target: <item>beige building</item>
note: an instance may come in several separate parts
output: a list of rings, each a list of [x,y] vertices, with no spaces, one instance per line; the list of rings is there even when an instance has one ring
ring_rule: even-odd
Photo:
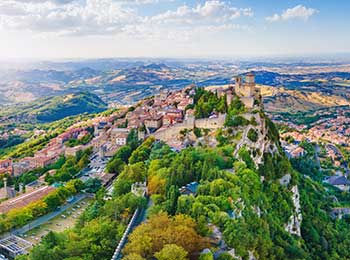
[[[119,133],[116,137],[115,141],[117,145],[122,146],[127,144],[127,142],[128,132],[121,132],[123,133]]]
[[[159,115],[158,116],[150,117],[145,119],[144,122],[145,126],[148,128],[158,129],[162,126],[163,122],[163,116]]]
[[[113,128],[111,131],[111,139],[116,141],[115,142],[118,146],[126,145],[128,134],[129,136],[129,129],[125,128]]]

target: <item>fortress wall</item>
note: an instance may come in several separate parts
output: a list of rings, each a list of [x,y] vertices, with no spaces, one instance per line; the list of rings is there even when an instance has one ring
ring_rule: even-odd
[[[220,115],[216,118],[210,118],[212,119],[207,118],[203,119],[199,119],[195,120],[195,126],[198,128],[216,129],[223,127],[225,121],[226,115],[227,114],[218,114]]]
[[[243,113],[245,114],[241,114],[241,116],[249,121],[252,119],[253,115],[250,113]]]
[[[159,130],[152,134],[157,139],[165,141],[166,140],[174,139],[178,135],[181,130],[188,129],[193,129],[194,127],[194,120],[195,119],[191,118],[186,120],[182,123],[178,123],[173,125],[168,128]]]
[[[253,108],[254,104],[254,97],[242,97],[240,98],[243,104],[248,108]]]
[[[187,128],[183,125],[172,125],[174,126],[164,129],[163,129],[154,133],[153,134],[153,135],[156,139],[166,141],[166,140],[175,139],[181,130],[185,129]]]
[[[235,91],[238,96],[245,97],[250,97],[254,95],[254,93],[252,89],[248,87],[242,86],[235,86]]]
[[[156,139],[165,141],[175,139],[178,135],[181,130],[188,129],[192,130],[196,125],[197,128],[216,129],[223,127],[225,121],[226,115],[227,114],[220,114],[217,118],[213,118],[199,119],[194,120],[194,118],[191,118],[186,120],[182,123],[178,123],[173,125],[168,128],[163,129],[159,130],[152,134]]]

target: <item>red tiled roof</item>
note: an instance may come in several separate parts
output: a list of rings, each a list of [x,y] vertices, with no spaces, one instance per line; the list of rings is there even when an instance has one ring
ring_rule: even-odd
[[[6,213],[13,209],[17,208],[21,208],[26,206],[31,203],[37,201],[41,199],[47,195],[52,191],[56,189],[55,188],[51,186],[45,186],[28,193],[19,196],[9,200],[5,201],[0,204],[0,213]]]

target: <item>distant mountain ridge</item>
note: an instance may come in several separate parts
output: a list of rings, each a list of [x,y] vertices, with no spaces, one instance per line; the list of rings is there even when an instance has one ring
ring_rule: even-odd
[[[232,62],[225,62],[167,61],[159,60],[139,61],[106,59],[93,61],[89,60],[55,63],[47,62],[33,69],[0,71],[0,99],[0,106],[21,103],[25,103],[49,96],[59,96],[82,91],[88,91],[97,95],[106,103],[131,104],[149,96],[155,95],[162,90],[177,90],[191,84],[195,84],[200,87],[207,86],[232,84],[234,75],[243,74],[250,70],[254,71],[257,83],[277,88],[284,87],[289,91],[297,92],[286,92],[267,97],[265,102],[268,110],[274,106],[277,110],[283,110],[295,107],[296,112],[327,106],[345,105],[350,98],[350,74],[342,65],[338,69],[331,67],[322,69],[314,66],[305,68],[299,63],[294,64],[246,63],[239,64]],[[287,106],[283,106],[284,102]]]

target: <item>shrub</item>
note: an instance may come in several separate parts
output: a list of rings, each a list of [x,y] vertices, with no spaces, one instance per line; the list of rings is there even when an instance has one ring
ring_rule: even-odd
[[[244,147],[243,147],[239,150],[238,154],[241,159],[245,162],[248,168],[254,170],[255,168],[255,164],[250,155],[249,151]]]
[[[256,142],[258,139],[258,134],[256,130],[252,129],[251,128],[248,132],[247,138],[248,137],[252,142]]]
[[[233,116],[227,116],[225,123],[225,126],[232,127],[245,126],[249,125],[249,121],[243,117],[241,116],[237,116],[231,117]]]
[[[193,131],[196,137],[198,138],[202,136],[201,129],[196,127],[195,127]]]
[[[229,253],[225,252],[226,253],[223,253],[216,259],[221,260],[233,260],[234,259]]]

